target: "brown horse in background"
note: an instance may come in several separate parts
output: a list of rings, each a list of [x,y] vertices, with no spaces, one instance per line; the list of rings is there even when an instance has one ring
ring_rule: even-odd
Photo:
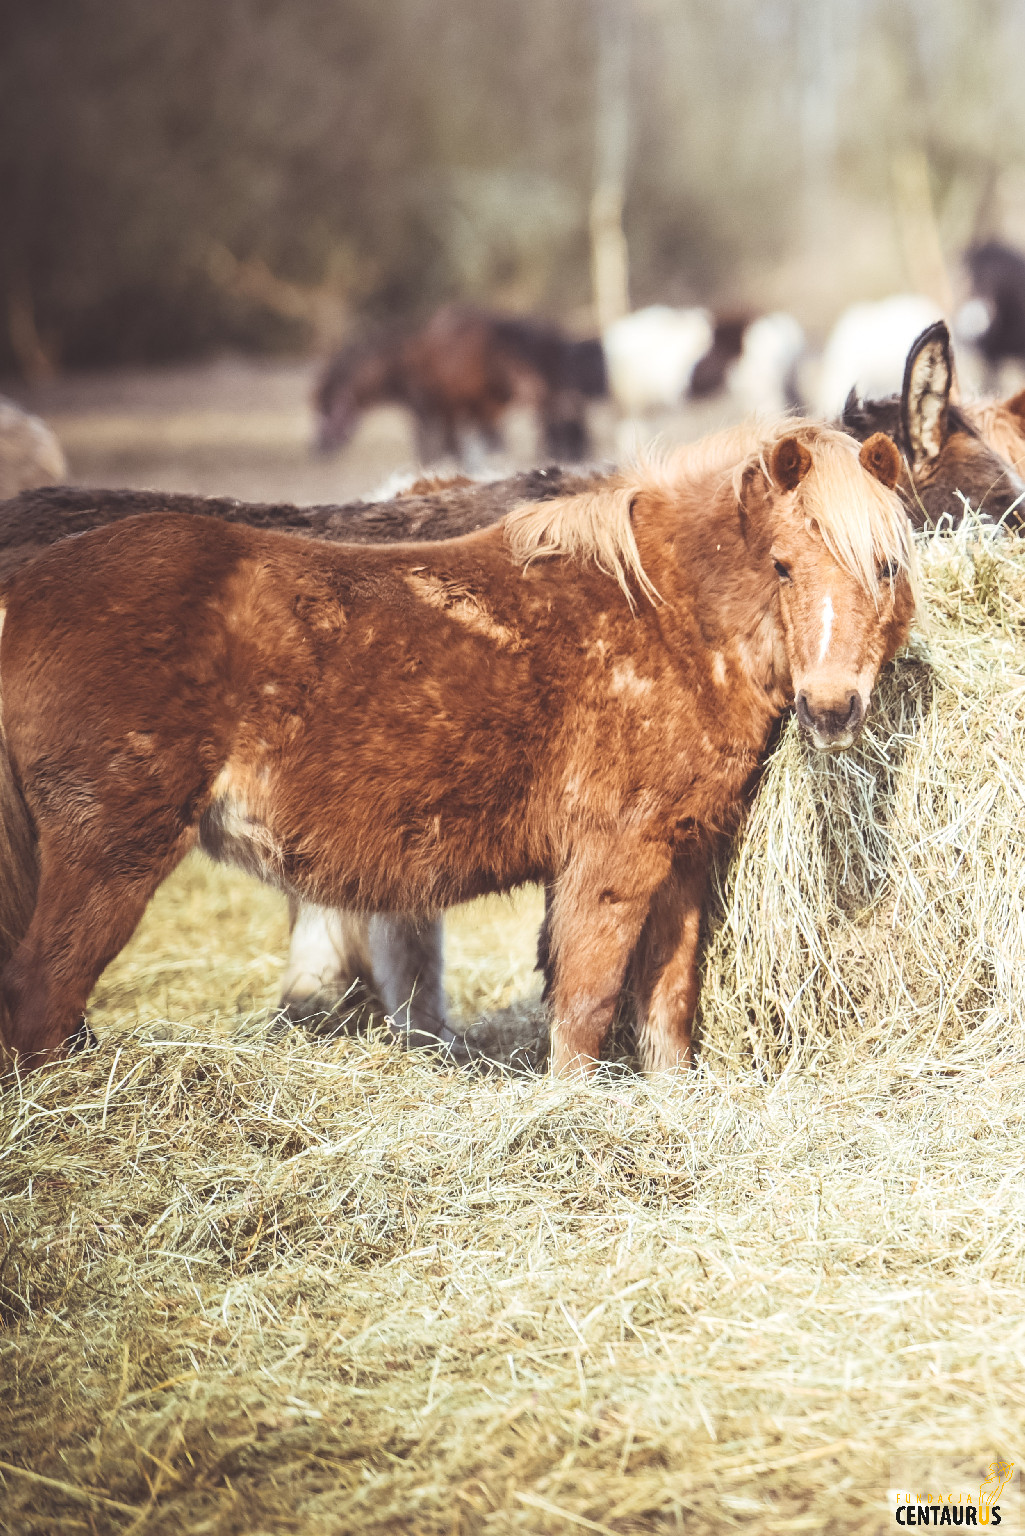
[[[877,671],[905,639],[913,609],[913,557],[907,521],[891,491],[900,461],[883,436],[857,450],[845,434],[801,423],[772,432],[743,429],[682,452],[665,473],[637,472],[579,496],[528,507],[494,528],[443,544],[344,548],[181,515],[136,518],[58,546],[4,585],[0,659],[4,730],[0,931],[11,954],[0,979],[7,1046],[25,1060],[48,1057],[70,1041],[96,977],[127,941],[158,884],[196,844],[317,905],[430,914],[477,895],[536,880],[550,884],[555,1068],[593,1067],[628,968],[639,1005],[639,1053],[648,1070],[687,1061],[697,989],[697,950],[709,847],[739,817],[780,714],[794,696],[801,725],[819,748],[848,746],[859,731]]]
[[[476,434],[489,451],[499,446],[502,417],[513,403],[534,408],[541,424],[546,453],[563,460],[579,460],[587,456],[586,401],[606,393],[604,362],[600,341],[572,342],[556,325],[528,318],[504,317],[468,305],[454,304],[443,307],[420,329],[353,343],[332,360],[316,388],[317,443],[321,451],[333,451],[349,440],[364,409],[381,403],[400,403],[410,408],[416,421],[420,462],[428,463],[447,455],[458,459],[468,450],[470,434]]]

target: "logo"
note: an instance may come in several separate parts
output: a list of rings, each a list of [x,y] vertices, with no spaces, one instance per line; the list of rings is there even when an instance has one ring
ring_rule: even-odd
[[[895,1527],[906,1530],[940,1526],[978,1529],[1001,1527],[1002,1536],[1020,1532],[1017,1481],[1014,1462],[995,1457],[981,1467],[940,1469],[932,1465],[912,1465],[905,1461],[891,1463],[890,1506]]]

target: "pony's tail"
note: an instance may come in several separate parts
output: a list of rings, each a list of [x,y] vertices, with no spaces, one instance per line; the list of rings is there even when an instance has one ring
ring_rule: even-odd
[[[15,779],[7,745],[3,716],[3,687],[0,675],[0,983],[7,963],[27,929],[35,902],[38,879],[38,864],[36,838],[28,811]],[[5,1032],[2,991],[0,986],[0,1040]],[[5,610],[0,596],[0,635],[2,633]]]

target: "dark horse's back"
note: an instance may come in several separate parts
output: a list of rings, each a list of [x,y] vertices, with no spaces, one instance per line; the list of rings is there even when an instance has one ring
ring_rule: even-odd
[[[994,239],[971,247],[964,258],[970,273],[974,295],[986,301],[990,311],[990,324],[977,339],[976,345],[989,363],[995,365],[1005,358],[1025,358],[1025,256],[1012,247]]]
[[[498,521],[520,503],[542,501],[588,489],[601,478],[598,472],[573,473],[554,465],[490,482],[474,482],[461,477],[451,482],[423,480],[408,492],[383,501],[314,506],[250,503],[231,499],[127,489],[113,490],[57,486],[26,491],[0,505],[0,582],[54,543],[82,532],[141,515],[183,512],[227,522],[337,542],[361,544],[413,540],[437,541],[469,533]]]
[[[526,317],[494,317],[491,321],[496,339],[519,360],[536,371],[552,390],[572,390],[589,399],[603,398],[607,393],[608,385],[603,347],[600,338],[570,339],[557,324]]]

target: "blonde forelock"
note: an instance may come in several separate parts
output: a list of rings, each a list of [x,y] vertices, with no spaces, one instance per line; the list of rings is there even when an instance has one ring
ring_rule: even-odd
[[[811,452],[812,465],[793,493],[808,518],[814,520],[831,555],[874,594],[878,590],[878,568],[888,566],[906,572],[917,591],[916,561],[910,525],[898,496],[870,474],[858,461],[858,443],[840,430],[786,417],[774,423],[752,421],[665,454],[655,453],[612,476],[596,488],[578,495],[516,507],[505,519],[505,537],[514,559],[525,567],[537,559],[561,555],[591,562],[616,580],[636,612],[635,587],[653,604],[661,597],[643,567],[630,514],[635,498],[647,492],[679,497],[684,491],[702,487],[702,513],[707,516],[709,480],[714,494],[728,487],[739,501],[745,474],[756,465],[770,481],[769,462],[774,447],[784,436],[793,435]]]

